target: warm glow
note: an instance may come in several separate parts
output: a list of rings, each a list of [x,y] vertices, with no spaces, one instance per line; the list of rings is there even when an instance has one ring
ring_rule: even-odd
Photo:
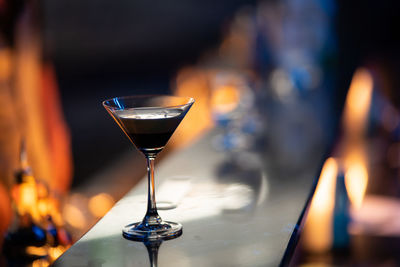
[[[38,210],[41,216],[44,216],[48,214],[49,210],[49,205],[48,201],[46,201],[40,200],[42,201],[38,201]]]
[[[367,120],[367,116],[370,109],[372,94],[373,85],[373,81],[372,76],[368,70],[360,68],[355,73],[350,86],[347,97],[345,105],[344,114],[344,128],[347,134],[354,135],[362,135],[365,129],[366,124]]]
[[[67,124],[65,123],[62,111],[60,98],[55,71],[51,64],[44,64],[41,75],[41,106],[43,114],[47,114],[43,120],[43,127],[46,132],[47,150],[49,157],[49,161],[48,163],[51,174],[51,179],[46,179],[48,184],[52,190],[61,193],[65,193],[68,191],[71,180],[72,171],[71,164],[72,160],[69,130]]]
[[[344,128],[342,147],[342,156],[344,161],[345,179],[346,188],[353,208],[358,210],[361,206],[368,183],[367,157],[366,144],[366,139],[365,135],[371,103],[373,87],[373,79],[371,74],[367,69],[360,68],[355,73],[350,86],[346,101],[344,112],[343,128]]]
[[[355,155],[349,156],[346,160],[345,183],[349,198],[352,204],[353,208],[358,209],[361,207],[365,192],[367,187],[368,179],[368,173],[366,167],[365,160],[363,155]]]
[[[21,214],[27,213],[31,213],[32,209],[37,203],[37,193],[35,185],[30,183],[24,183],[20,185],[20,196],[18,206]]]
[[[338,172],[338,165],[335,159],[329,158],[325,163],[323,167],[313,200],[312,201],[311,208],[317,212],[323,212],[329,207],[333,207],[334,203],[334,198],[329,197],[335,192],[336,177]]]
[[[223,114],[226,113],[233,111],[238,105],[239,101],[239,92],[237,88],[235,86],[231,85],[223,85],[216,88],[212,90],[211,105],[214,113],[221,113]]]
[[[25,252],[29,255],[34,256],[45,257],[32,262],[32,266],[48,266],[68,248],[71,242],[70,238],[63,228],[58,228],[63,225],[63,220],[59,210],[59,201],[54,197],[50,196],[47,187],[41,182],[37,182],[33,176],[25,173],[23,177],[23,182],[15,185],[12,189],[12,195],[18,214],[26,220],[20,222],[20,227],[24,227],[32,223],[45,229],[47,229],[49,222],[54,223],[59,235],[58,243],[65,246],[52,247],[48,245],[55,242],[53,235],[47,235],[47,244],[39,247],[33,246],[26,247]],[[74,218],[74,221],[79,220],[79,216],[76,211],[69,209],[66,213],[70,218]]]
[[[62,216],[60,213],[59,202],[54,198],[50,197],[46,197],[38,200],[37,208],[40,215],[44,218],[48,215],[50,215],[54,223],[58,226],[59,226],[63,225],[63,221]]]
[[[50,266],[50,264],[48,260],[46,259],[39,259],[32,262],[32,267],[45,267]]]
[[[69,248],[64,246],[59,245],[59,246],[54,247],[48,246],[38,247],[32,246],[28,246],[26,249],[26,253],[33,256],[43,257],[43,258],[36,260],[32,262],[32,267],[45,267],[49,266]]]
[[[304,233],[304,244],[310,251],[321,252],[330,249],[332,242],[332,231],[333,211],[335,202],[336,179],[338,171],[338,165],[336,159],[330,158],[325,161],[319,180],[307,217]]]
[[[37,192],[38,198],[43,198],[48,197],[49,193],[48,189],[45,185],[44,183],[38,182],[37,185]]]
[[[80,209],[70,204],[66,204],[63,211],[64,217],[67,223],[71,225],[71,226],[75,228],[82,229],[85,227],[86,223],[85,217]]]
[[[8,79],[11,75],[12,69],[12,55],[11,50],[7,49],[4,48],[6,47],[2,47],[2,48],[0,51],[0,80],[4,80]]]
[[[47,254],[47,247],[43,247],[29,246],[27,247],[26,248],[26,252],[28,255],[37,256],[46,256]]]
[[[195,102],[175,132],[168,144],[167,148],[175,146],[175,147],[184,145],[194,140],[207,130],[213,126],[209,105],[210,97],[209,81],[207,72],[199,69],[191,68],[185,68],[180,70],[176,79],[176,87],[174,94],[178,96],[189,96],[195,99]]]
[[[68,247],[66,247],[59,245],[61,246],[54,247],[50,247],[48,250],[48,255],[51,261],[52,262],[53,262],[65,252]]]
[[[37,193],[37,189],[35,180],[33,176],[26,176],[24,182],[19,185],[15,191],[14,200],[15,198],[18,213],[21,215],[27,214],[31,215],[34,220],[38,221],[40,220],[39,213],[37,206],[37,200],[38,198]]]
[[[90,198],[88,206],[91,213],[96,217],[102,217],[111,209],[115,202],[113,198],[108,194],[104,193],[101,193],[97,195]]]

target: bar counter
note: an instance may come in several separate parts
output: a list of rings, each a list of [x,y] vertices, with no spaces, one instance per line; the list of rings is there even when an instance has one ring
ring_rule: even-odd
[[[54,266],[172,266],[176,267],[191,266],[225,267],[240,266],[287,266],[296,243],[297,235],[301,229],[302,219],[310,198],[314,190],[326,147],[321,146],[314,154],[308,156],[308,166],[301,172],[290,172],[291,164],[275,166],[271,163],[274,154],[244,151],[239,153],[228,153],[217,151],[213,143],[217,130],[210,131],[193,144],[182,149],[174,151],[156,166],[156,198],[160,215],[164,220],[179,222],[183,225],[183,234],[178,238],[157,243],[145,243],[126,240],[122,235],[121,229],[124,225],[141,220],[145,214],[147,197],[147,179],[143,179],[124,197],[88,232],[55,262]]]

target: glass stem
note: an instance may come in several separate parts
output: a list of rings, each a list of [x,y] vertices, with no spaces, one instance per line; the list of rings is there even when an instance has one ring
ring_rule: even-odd
[[[155,189],[154,170],[154,166],[155,156],[146,155],[147,164],[148,180],[148,205],[146,214],[143,220],[143,223],[147,226],[155,226],[161,223],[161,218],[158,214],[156,205],[155,194]]]
[[[157,267],[158,265],[158,251],[161,244],[160,240],[159,242],[155,241],[156,242],[145,242],[145,245],[147,249],[149,257],[151,267]]]

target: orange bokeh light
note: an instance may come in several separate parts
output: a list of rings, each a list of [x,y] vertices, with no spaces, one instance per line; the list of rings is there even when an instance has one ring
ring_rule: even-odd
[[[332,233],[333,212],[335,201],[336,179],[338,172],[338,162],[333,158],[328,158],[324,164],[322,169],[317,187],[308,212],[304,233],[304,245],[309,251],[320,252],[330,250],[333,238]]]
[[[115,202],[113,198],[108,194],[104,193],[100,193],[90,198],[88,205],[90,212],[96,217],[102,217],[111,209]]]

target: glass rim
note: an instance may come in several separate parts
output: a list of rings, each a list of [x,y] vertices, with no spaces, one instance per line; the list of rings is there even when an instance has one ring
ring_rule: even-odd
[[[176,105],[164,106],[161,108],[171,108],[182,107],[191,104],[195,103],[195,99],[191,97],[183,96],[168,95],[162,94],[149,94],[147,95],[129,95],[117,97],[112,97],[101,102],[103,106],[113,110],[118,110],[118,108],[116,107],[111,106],[105,102],[107,102],[112,101],[116,99],[141,99],[155,97],[159,97],[178,98],[184,98],[188,100],[188,102],[184,104]],[[153,106],[149,106],[150,109]]]

